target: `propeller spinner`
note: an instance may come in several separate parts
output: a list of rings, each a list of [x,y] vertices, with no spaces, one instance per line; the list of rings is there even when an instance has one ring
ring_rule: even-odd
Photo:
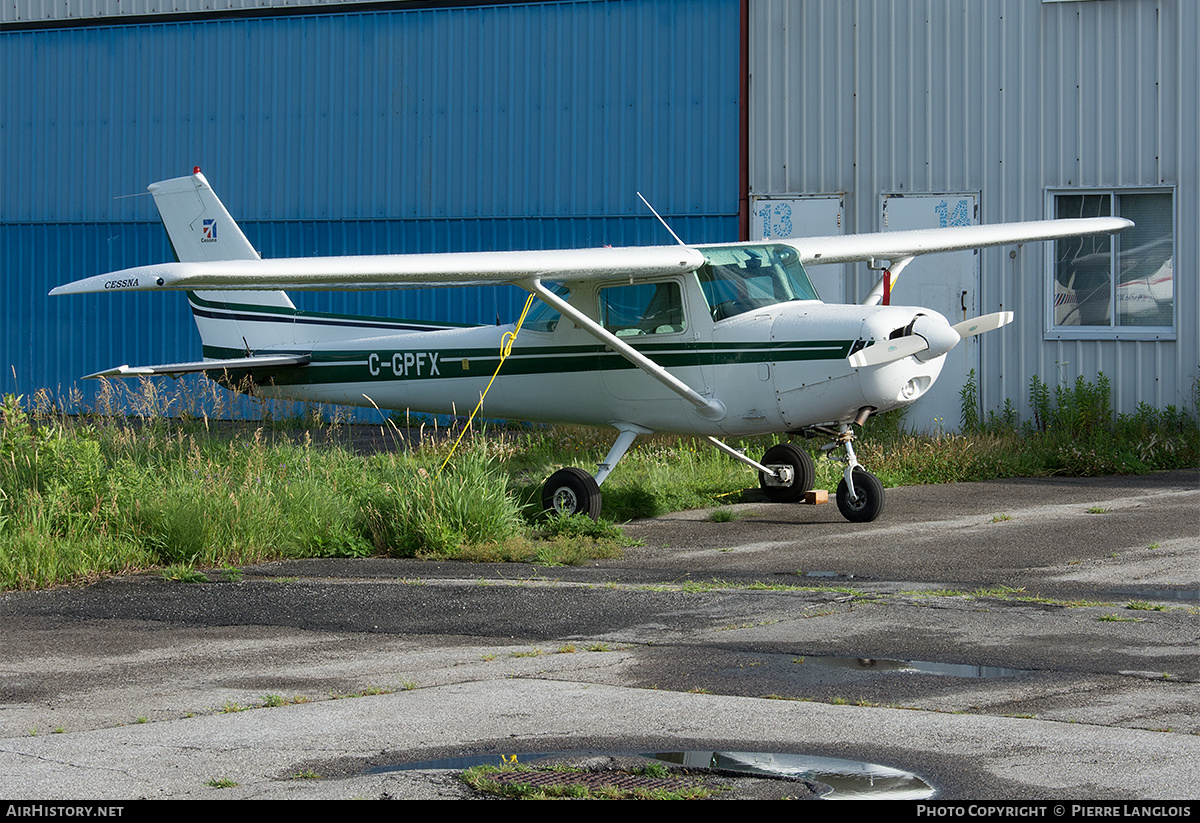
[[[1012,322],[1014,318],[1013,312],[998,312],[966,320],[952,326],[939,315],[918,315],[903,336],[878,342],[851,355],[848,359],[850,365],[855,368],[885,364],[909,356],[915,356],[923,362],[945,354],[954,348],[962,339],[999,328]]]

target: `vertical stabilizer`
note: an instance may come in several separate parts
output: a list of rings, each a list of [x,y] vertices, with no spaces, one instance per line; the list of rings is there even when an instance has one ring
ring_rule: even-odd
[[[227,357],[253,353],[259,349],[285,347],[294,343],[294,305],[284,291],[247,290],[243,291],[189,291],[188,296],[207,357]],[[256,260],[260,257],[197,168],[192,175],[154,183],[147,188],[153,196],[178,262],[205,262],[227,260]]]
[[[151,184],[148,189],[153,196],[161,218],[179,262],[207,262],[225,260],[258,260],[260,256],[233,220],[203,175],[197,170],[193,175]]]

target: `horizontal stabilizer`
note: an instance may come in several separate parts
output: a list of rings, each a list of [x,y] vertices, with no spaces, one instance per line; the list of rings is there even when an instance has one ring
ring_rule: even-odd
[[[306,354],[297,355],[272,355],[166,364],[133,367],[124,365],[92,374],[86,375],[84,379],[119,377],[132,377],[158,375],[166,375],[177,376],[182,374],[229,370],[241,370],[271,367],[303,366],[310,361],[312,355]]]

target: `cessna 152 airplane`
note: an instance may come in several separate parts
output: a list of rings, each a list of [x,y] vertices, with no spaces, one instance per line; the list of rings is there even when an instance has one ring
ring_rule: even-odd
[[[95,276],[55,288],[50,294],[144,290],[185,290],[202,340],[204,360],[140,367],[120,366],[88,377],[202,373],[231,386],[249,378],[262,396],[445,414],[472,407],[485,394],[489,417],[609,426],[617,430],[616,441],[594,475],[572,466],[553,473],[542,490],[545,508],[599,517],[601,485],[639,435],[666,432],[704,436],[721,451],[757,469],[764,494],[775,502],[798,501],[815,483],[810,454],[788,442],[771,447],[757,462],[717,438],[779,433],[825,436],[827,451],[843,448],[846,466],[835,499],[848,521],[871,522],[883,509],[884,487],[856,460],[852,424],[916,401],[936,381],[947,353],[964,338],[1009,324],[1012,312],[992,313],[953,325],[928,309],[889,305],[889,290],[906,264],[921,254],[1122,231],[1133,223],[1119,218],[1089,218],[718,245],[276,259],[261,259],[196,167],[193,174],[149,186],[178,260]],[[541,301],[517,326],[450,327],[297,310],[284,290],[358,290],[514,284]],[[868,261],[883,274],[861,305],[823,304],[805,273],[804,264]]]

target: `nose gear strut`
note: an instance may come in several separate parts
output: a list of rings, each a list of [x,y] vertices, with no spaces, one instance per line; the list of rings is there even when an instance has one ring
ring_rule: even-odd
[[[837,488],[836,499],[839,510],[846,519],[852,522],[870,522],[876,519],[882,511],[884,500],[883,485],[876,476],[864,469],[858,461],[853,446],[855,435],[849,423],[841,423],[836,432],[826,427],[814,427],[814,430],[824,433],[832,437],[832,441],[820,448],[828,452],[840,447],[844,448],[845,453],[842,459],[846,464],[842,480]],[[865,420],[865,415],[859,416]]]

